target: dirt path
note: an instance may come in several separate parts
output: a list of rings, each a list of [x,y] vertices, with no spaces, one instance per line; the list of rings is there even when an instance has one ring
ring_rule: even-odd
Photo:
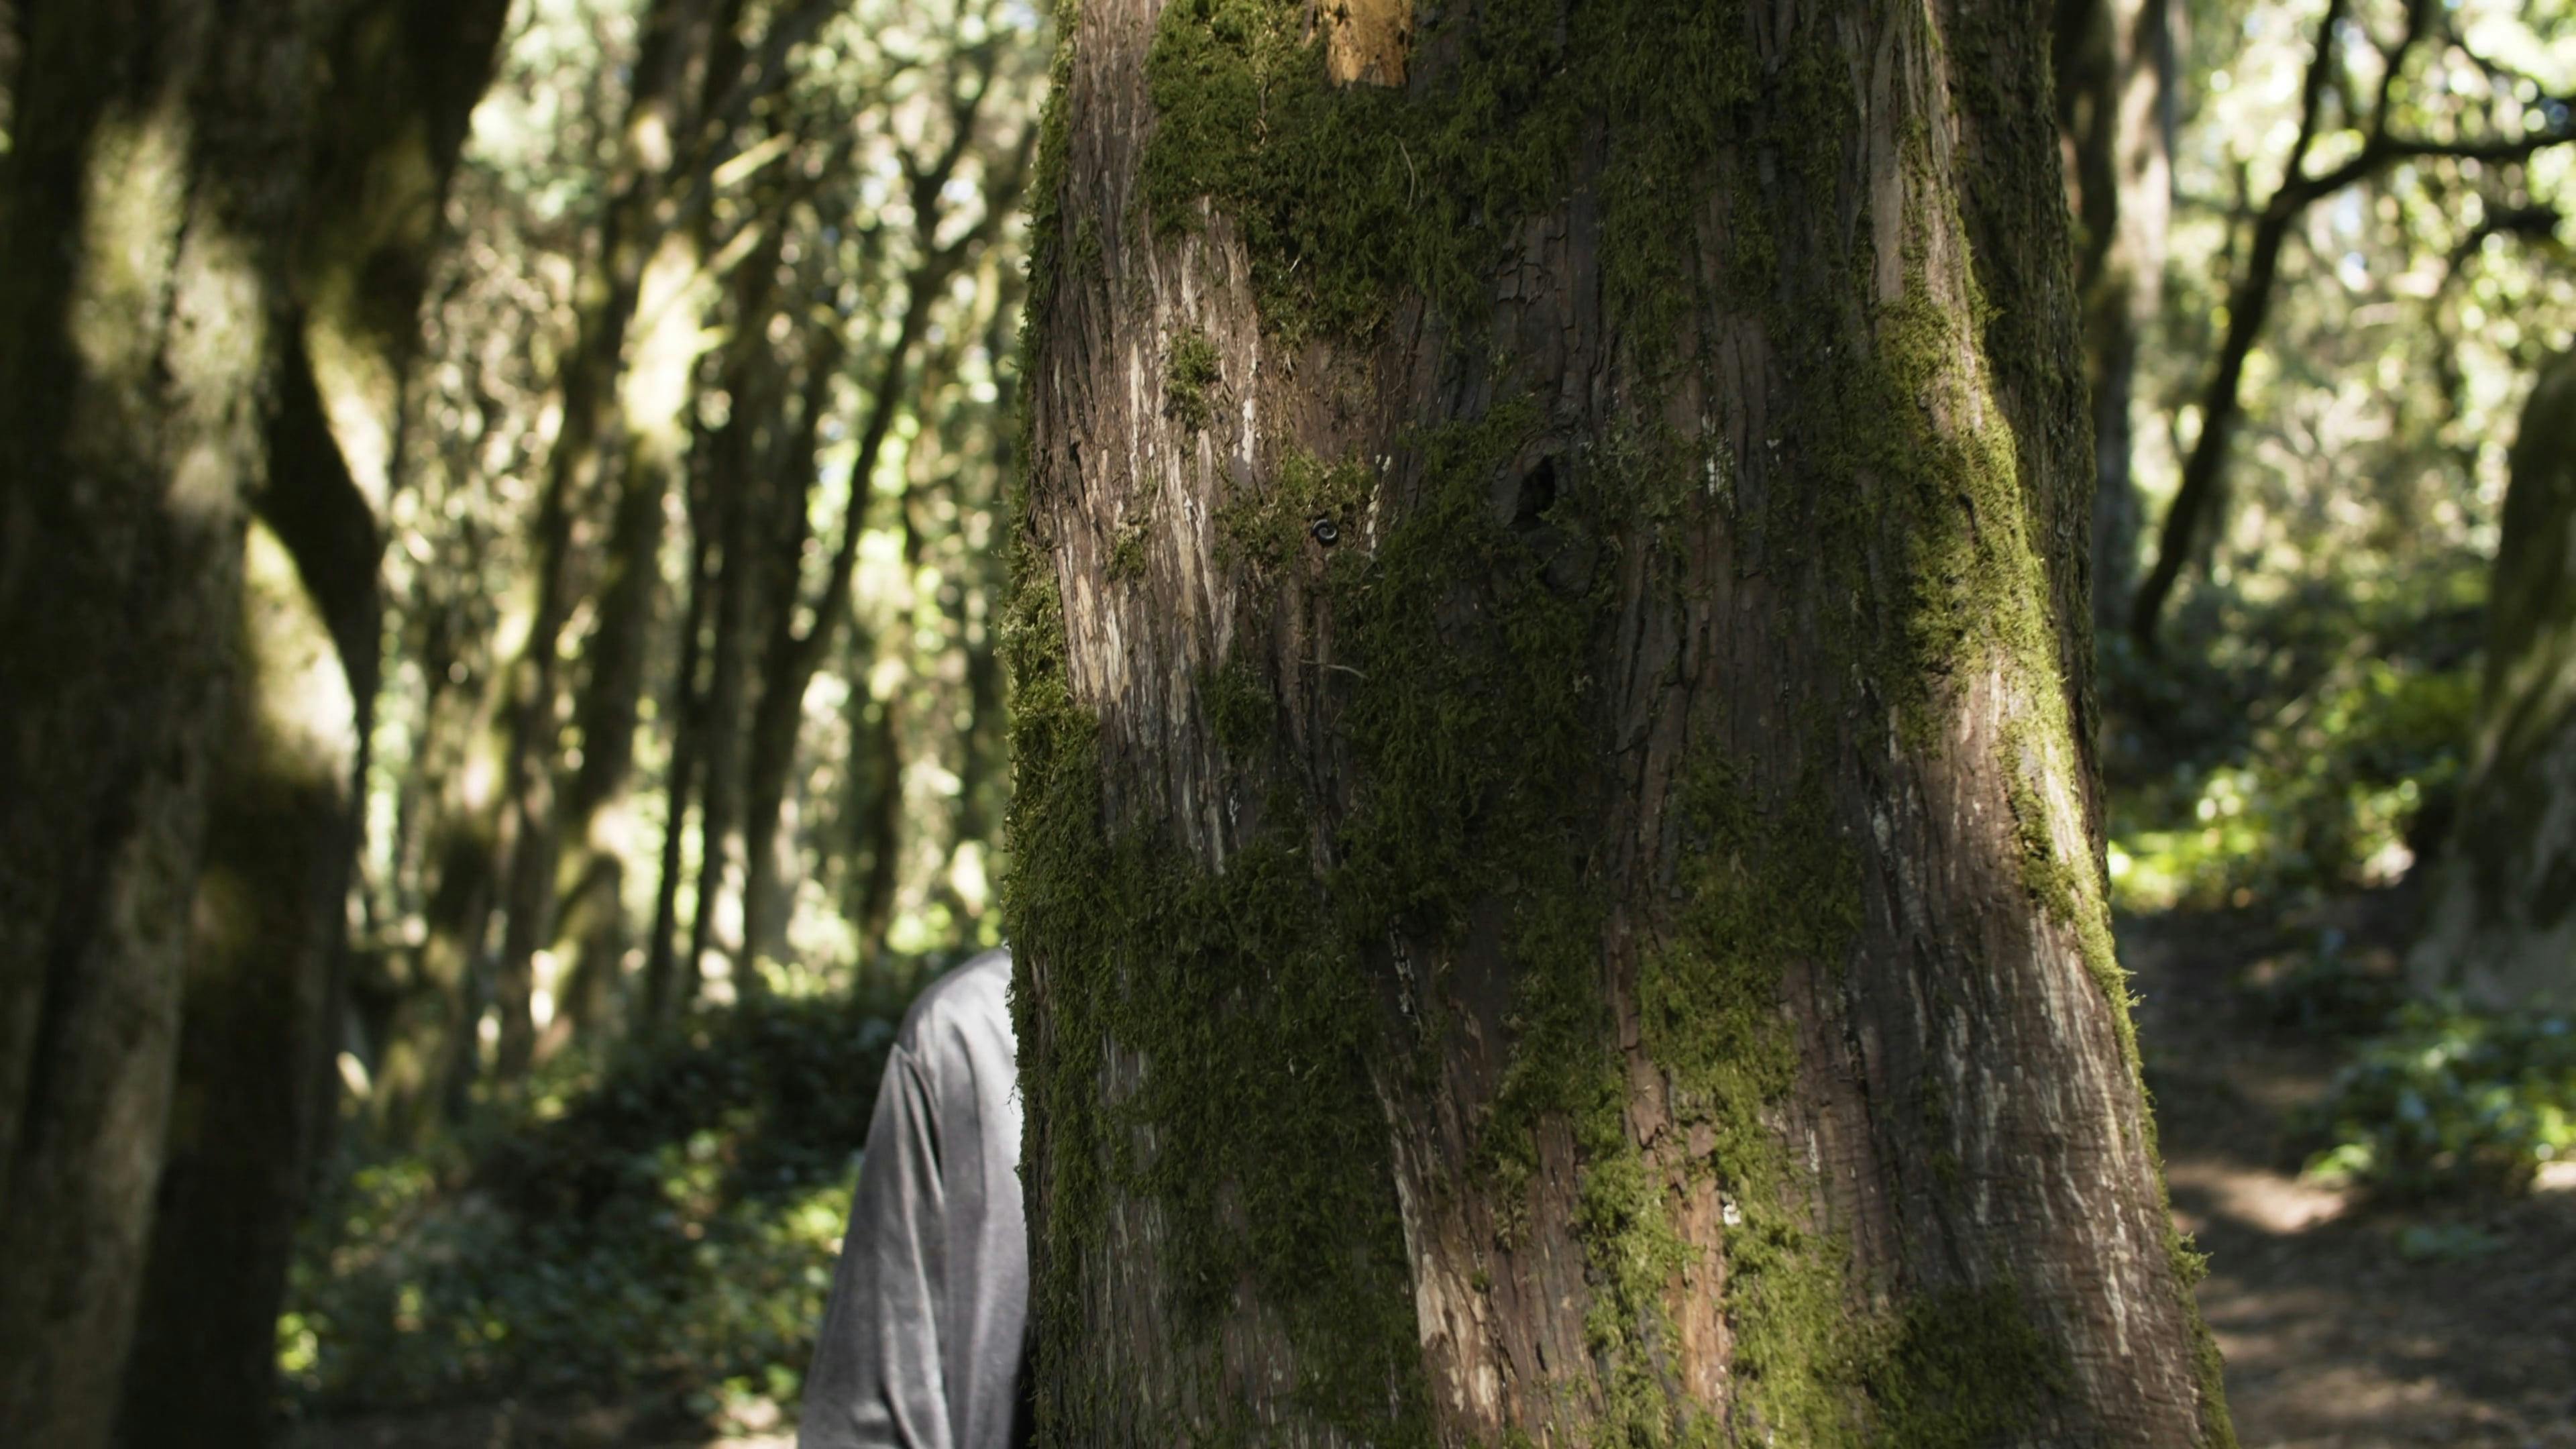
[[[2576,1174],[2554,1171],[2528,1200],[2402,1211],[2370,1207],[2301,1180],[2284,1128],[2289,1114],[2324,1090],[2334,1065],[2326,1043],[2250,1019],[2232,982],[2324,930],[2344,933],[2346,959],[2390,971],[2405,931],[2402,899],[2344,900],[2279,922],[2243,913],[2126,924],[2121,949],[2143,999],[2140,1022],[2177,1216],[2212,1260],[2200,1301],[2225,1353],[2233,1418],[2245,1449],[2354,1449],[2430,1445],[2478,1449],[2576,1449]]]

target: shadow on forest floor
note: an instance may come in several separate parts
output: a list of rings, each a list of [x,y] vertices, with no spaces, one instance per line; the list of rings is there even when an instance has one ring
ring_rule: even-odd
[[[2225,1355],[2234,1423],[2246,1449],[2378,1449],[2428,1444],[2480,1449],[2576,1449],[2576,1180],[2553,1172],[2530,1198],[2404,1207],[2375,1205],[2301,1179],[2288,1119],[2325,1090],[2335,1066],[2333,1043],[2317,1034],[2268,1027],[2244,1010],[2234,983],[2268,956],[2321,931],[2339,931],[2356,957],[2376,956],[2386,970],[2412,931],[2408,901],[2392,892],[2335,901],[2284,917],[2253,911],[2171,915],[2121,923],[2122,957],[2143,1000],[2139,1015],[2176,1215],[2212,1260],[2200,1301]]]

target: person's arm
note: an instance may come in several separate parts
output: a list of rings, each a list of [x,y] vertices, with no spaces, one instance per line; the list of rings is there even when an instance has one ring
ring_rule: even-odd
[[[949,1225],[942,1177],[938,1087],[907,1042],[899,1040],[889,1055],[874,1110],[846,1239],[806,1385],[799,1449],[956,1449],[942,1367],[940,1320],[947,1297]]]

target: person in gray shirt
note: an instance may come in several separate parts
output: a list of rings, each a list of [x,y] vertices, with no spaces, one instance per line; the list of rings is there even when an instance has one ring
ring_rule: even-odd
[[[849,1226],[805,1390],[799,1449],[1010,1449],[1030,1439],[1024,1366],[1028,1287],[1026,1227],[1018,1168],[1022,1123],[1008,995],[1010,957],[998,949],[976,957],[931,983],[909,1009],[888,1056],[867,1138]]]

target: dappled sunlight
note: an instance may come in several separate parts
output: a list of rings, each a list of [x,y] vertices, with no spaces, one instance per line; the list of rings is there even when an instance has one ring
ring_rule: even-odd
[[[2235,1224],[2275,1235],[2294,1235],[2341,1216],[2351,1205],[2347,1192],[2322,1187],[2299,1176],[2212,1159],[2177,1157],[2168,1161],[2166,1177],[2175,1196],[2177,1221],[2189,1232],[2204,1232],[2213,1219],[2223,1218]]]

